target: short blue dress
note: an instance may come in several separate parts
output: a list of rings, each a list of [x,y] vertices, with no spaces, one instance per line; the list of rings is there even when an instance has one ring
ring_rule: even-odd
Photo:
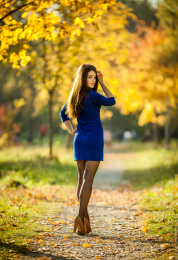
[[[113,106],[116,102],[114,97],[109,98],[102,95],[92,89],[87,92],[82,101],[83,108],[79,117],[77,117],[77,129],[74,138],[73,143],[73,147],[74,161],[78,160],[103,161],[104,155],[104,140],[102,124],[100,118],[100,112],[101,106]],[[70,119],[66,113],[65,115],[67,101],[60,113],[61,118],[63,122]]]

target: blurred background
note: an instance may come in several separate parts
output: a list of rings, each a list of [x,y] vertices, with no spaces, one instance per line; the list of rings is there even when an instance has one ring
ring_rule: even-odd
[[[9,4],[2,6],[2,14],[5,18],[1,19],[1,28],[4,34],[1,39],[1,68],[0,79],[1,83],[0,94],[0,148],[6,147],[10,145],[35,145],[44,142],[49,143],[50,157],[52,157],[52,147],[55,140],[61,140],[66,148],[72,148],[73,136],[70,136],[62,122],[59,114],[68,97],[71,90],[75,73],[82,63],[91,63],[104,74],[104,81],[116,98],[116,105],[112,107],[101,107],[101,118],[105,135],[105,142],[110,143],[111,141],[124,142],[131,140],[142,142],[152,141],[156,145],[163,145],[167,150],[171,139],[176,141],[178,137],[178,112],[177,108],[178,102],[178,66],[177,36],[178,14],[176,0],[167,1],[145,0],[122,0],[117,2],[117,8],[111,3],[93,9],[97,20],[88,16],[87,9],[79,13],[76,6],[63,6],[57,1],[51,5],[47,5],[35,10],[23,8],[15,10],[11,15],[5,17],[8,11],[19,6],[19,0],[13,7]],[[43,25],[46,30],[41,31],[41,25],[34,21],[34,25],[31,15],[36,12],[43,20]],[[55,26],[60,23],[63,26],[59,34]],[[12,34],[7,38],[7,27],[12,29]],[[21,32],[15,40],[18,28],[23,28]],[[72,125],[76,127],[77,119],[72,119]],[[74,31],[65,28],[73,24]],[[25,25],[29,31],[25,34]],[[103,94],[100,86],[98,91]]]
[[[101,175],[103,171],[107,178],[111,178],[118,190],[121,185],[122,205],[127,201],[124,192],[132,200],[133,194],[128,192],[133,188],[138,190],[138,198],[143,199],[142,206],[149,215],[145,221],[149,223],[148,233],[170,236],[172,240],[177,239],[175,235],[175,223],[177,223],[178,179],[178,43],[178,5],[177,0],[98,0],[94,1],[76,0],[36,0],[32,1],[26,0],[0,1],[0,160],[0,226],[0,250],[5,259],[9,259],[8,250],[12,248],[16,251],[21,249],[20,245],[29,245],[27,237],[36,236],[39,229],[39,215],[42,209],[44,214],[53,207],[57,211],[62,202],[68,205],[77,203],[76,190],[78,173],[76,163],[73,159],[73,136],[68,133],[60,117],[60,111],[66,102],[71,91],[75,73],[80,65],[84,63],[90,63],[103,73],[104,82],[114,95],[116,102],[115,106],[101,108],[101,117],[104,133],[105,148],[104,159],[98,173],[99,180],[102,184],[103,179]],[[77,121],[75,117],[71,120],[74,130],[77,126]],[[107,200],[105,196],[100,193],[100,201]],[[97,92],[104,95],[100,85]],[[143,228],[143,232],[147,232],[147,228]],[[129,185],[122,186],[123,182]],[[109,208],[111,203],[109,198]]]

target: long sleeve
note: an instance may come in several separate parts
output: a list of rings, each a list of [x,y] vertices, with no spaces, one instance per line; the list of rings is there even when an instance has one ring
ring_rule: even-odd
[[[115,105],[116,102],[114,97],[110,97],[110,98],[104,96],[97,92],[93,91],[92,92],[92,99],[93,103],[103,106],[111,106]]]
[[[66,102],[61,111],[60,114],[62,121],[64,122],[68,120],[70,120],[70,119],[66,113],[64,112],[66,112],[66,108],[67,102]]]

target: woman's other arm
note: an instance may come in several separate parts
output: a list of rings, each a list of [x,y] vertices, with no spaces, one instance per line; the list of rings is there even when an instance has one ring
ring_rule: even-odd
[[[65,125],[67,129],[70,134],[75,135],[76,129],[77,131],[77,128],[74,130],[71,124],[70,120],[67,120],[63,122]]]
[[[66,113],[65,114],[66,110],[67,101],[66,103],[63,107],[60,113],[61,118],[63,123],[65,124],[66,128],[70,134],[75,135],[75,133],[77,129],[77,128],[74,130],[71,124],[70,119]]]

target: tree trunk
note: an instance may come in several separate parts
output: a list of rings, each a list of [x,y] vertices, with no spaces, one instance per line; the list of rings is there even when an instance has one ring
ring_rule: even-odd
[[[165,138],[165,149],[168,150],[169,142],[169,99],[167,95],[166,100],[166,113],[165,115],[166,119],[164,132]]]
[[[154,146],[157,147],[158,141],[158,137],[157,139],[158,133],[157,135],[158,131],[157,123],[156,123],[154,124],[153,125],[153,136]]]
[[[52,131],[53,127],[52,112],[52,95],[53,97],[52,93],[54,92],[49,92],[49,103],[48,101],[49,109],[49,148],[50,152],[49,154],[49,158],[52,159],[53,155],[52,149],[53,147],[52,148],[53,140],[53,135]]]
[[[158,126],[156,121],[153,125],[153,138],[154,146],[156,149],[158,142]],[[155,115],[157,119],[157,114],[155,110]]]

